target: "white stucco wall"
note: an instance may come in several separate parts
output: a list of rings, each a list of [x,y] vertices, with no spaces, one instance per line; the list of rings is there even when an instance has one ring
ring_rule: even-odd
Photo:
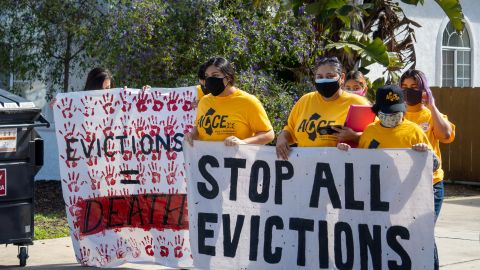
[[[420,24],[422,27],[416,29],[415,34],[416,39],[415,48],[417,61],[416,68],[424,72],[431,86],[441,86],[441,67],[442,63],[441,50],[442,34],[449,20],[441,8],[433,1],[425,1],[425,5],[416,7],[411,5],[404,4],[400,4],[408,18]],[[478,39],[480,36],[480,0],[461,0],[461,2],[467,23],[466,25],[470,38],[472,50],[472,86],[476,87],[480,87],[480,77],[476,71],[480,70],[480,66],[476,66],[480,61],[480,49]],[[368,76],[372,81],[381,76],[383,69],[378,66],[374,66]]]

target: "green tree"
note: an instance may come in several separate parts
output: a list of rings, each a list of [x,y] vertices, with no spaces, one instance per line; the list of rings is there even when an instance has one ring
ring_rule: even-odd
[[[333,55],[338,56],[344,64],[347,70],[360,69],[367,74],[369,64],[376,63],[383,65],[388,73],[388,79],[395,81],[398,77],[398,71],[406,66],[415,66],[416,59],[413,44],[415,40],[414,35],[414,26],[419,27],[417,23],[407,18],[398,1],[387,0],[284,0],[282,6],[284,10],[293,10],[297,15],[309,14],[315,16],[313,23],[319,38],[319,42],[324,50],[326,56]],[[434,0],[444,11],[457,31],[462,31],[464,26],[464,18],[459,0]],[[425,0],[401,0],[404,4],[416,5],[423,4]],[[257,5],[264,2],[260,0],[256,0]]]
[[[0,61],[5,70],[1,71],[12,73],[18,78],[28,80],[39,79],[46,83],[50,91],[60,89],[65,92],[69,90],[69,83],[72,70],[76,66],[85,68],[91,61],[88,56],[95,57],[95,47],[102,38],[104,31],[102,24],[106,8],[101,1],[93,0],[43,0],[39,1],[33,0],[21,0],[17,1],[0,1],[0,18],[2,18],[2,30],[0,30],[0,39],[4,45],[1,51]]]

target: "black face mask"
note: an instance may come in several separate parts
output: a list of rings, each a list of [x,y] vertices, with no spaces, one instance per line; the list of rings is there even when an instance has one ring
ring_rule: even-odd
[[[206,77],[205,86],[206,90],[214,96],[218,96],[220,94],[224,91],[226,87],[223,82],[223,79],[225,78],[208,77],[207,79]]]
[[[327,82],[323,81],[327,79],[320,79],[315,81],[315,86],[317,90],[323,97],[328,98],[332,97],[338,90],[340,87],[339,81],[337,80],[332,81],[328,80]],[[318,82],[318,81],[322,81],[323,82]]]
[[[201,89],[203,94],[205,95],[209,94],[209,92],[204,85],[200,85]]]
[[[422,99],[422,91],[415,90],[415,89],[408,88],[404,90],[404,94],[406,102],[408,105],[413,106],[418,104],[421,103]]]

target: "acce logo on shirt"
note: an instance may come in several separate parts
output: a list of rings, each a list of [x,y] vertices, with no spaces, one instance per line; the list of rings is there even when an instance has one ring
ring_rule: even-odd
[[[213,129],[222,128],[222,129],[226,129],[228,128],[233,129],[234,127],[234,123],[227,122],[228,116],[229,115],[218,115],[220,114],[215,115],[215,110],[211,107],[204,115],[200,116],[198,123],[199,127],[204,129],[206,133],[206,134],[211,135],[213,134]]]
[[[299,126],[298,127],[297,132],[305,132],[308,134],[308,138],[312,141],[315,141],[317,137],[317,133],[319,135],[328,135],[332,134],[332,129],[331,131],[330,125],[334,124],[336,122],[334,121],[324,120],[320,120],[321,116],[319,114],[315,113],[307,120],[308,119],[303,119]]]

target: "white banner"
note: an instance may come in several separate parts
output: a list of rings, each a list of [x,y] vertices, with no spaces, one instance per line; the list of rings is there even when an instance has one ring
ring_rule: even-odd
[[[288,161],[276,160],[275,147],[248,145],[225,147],[220,143],[195,141],[193,148],[185,144],[184,152],[189,173],[188,188],[190,238],[195,267],[205,269],[433,269],[434,222],[432,184],[432,160],[430,152],[421,153],[410,150],[377,150],[355,149],[345,152],[332,148],[294,148]]]
[[[189,241],[185,174],[182,150],[183,133],[192,129],[196,111],[191,107],[197,93],[195,87],[172,89],[148,89],[144,91],[137,89],[116,89],[58,94],[54,110],[63,192],[75,253],[78,261],[85,265],[108,267],[119,265],[128,262],[152,262],[173,267],[189,267],[192,263]]]

